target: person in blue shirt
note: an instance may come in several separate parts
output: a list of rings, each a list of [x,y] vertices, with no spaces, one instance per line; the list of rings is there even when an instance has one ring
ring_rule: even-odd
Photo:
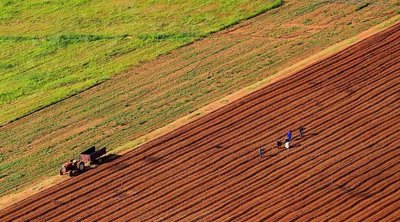
[[[293,140],[292,139],[292,134],[291,130],[289,130],[286,136],[286,140],[289,141]]]

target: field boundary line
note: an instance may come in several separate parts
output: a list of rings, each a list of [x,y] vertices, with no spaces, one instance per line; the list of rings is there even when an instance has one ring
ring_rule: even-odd
[[[299,62],[276,73],[262,80],[241,89],[223,98],[209,104],[195,111],[190,114],[180,118],[165,126],[129,142],[113,150],[112,153],[124,154],[143,144],[156,139],[192,122],[205,116],[210,113],[215,111],[244,97],[253,93],[271,84],[288,77],[314,64],[324,60],[366,39],[399,23],[400,23],[400,15],[397,15],[367,30],[360,33],[355,36],[335,44]]]
[[[329,47],[305,59],[270,76],[262,80],[241,89],[223,98],[209,104],[195,111],[190,114],[180,118],[167,125],[129,142],[112,150],[110,153],[122,155],[146,143],[161,137],[179,128],[203,117],[221,108],[234,102],[259,90],[266,87],[271,84],[288,77],[314,64],[324,60],[368,38],[400,23],[400,15],[397,15],[381,23],[348,39],[344,40]],[[0,198],[0,209],[3,209],[18,202],[43,190],[58,184],[63,181],[67,180],[67,178],[58,175],[44,179],[38,183],[34,184],[30,187],[24,189],[17,193],[12,193]]]

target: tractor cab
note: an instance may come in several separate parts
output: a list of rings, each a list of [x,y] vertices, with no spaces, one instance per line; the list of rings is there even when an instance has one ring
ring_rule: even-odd
[[[64,175],[67,174],[71,176],[75,175],[84,171],[85,167],[85,166],[84,162],[74,159],[72,159],[68,161],[64,163],[63,163],[60,169],[60,175]]]

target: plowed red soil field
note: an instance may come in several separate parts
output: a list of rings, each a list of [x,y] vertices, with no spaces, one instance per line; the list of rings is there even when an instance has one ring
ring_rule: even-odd
[[[49,221],[71,220],[94,221],[229,221],[322,221],[326,220],[345,221],[394,221],[400,219],[400,34],[400,25],[396,25],[298,73],[275,83],[179,129],[163,137],[148,143],[111,162],[105,164],[31,197],[0,212],[0,221],[30,220]],[[275,148],[276,140],[282,140],[288,129],[294,130],[295,136],[291,149]],[[304,138],[299,138],[295,130],[305,125],[306,133]],[[265,158],[259,158],[257,151],[259,147],[266,147]]]

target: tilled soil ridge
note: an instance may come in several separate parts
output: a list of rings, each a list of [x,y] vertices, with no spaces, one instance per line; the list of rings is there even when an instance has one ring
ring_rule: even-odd
[[[122,157],[24,200],[19,203],[0,211],[0,221],[35,220],[58,221],[62,220],[101,221],[230,221],[319,221],[329,219],[337,221],[387,221],[399,219],[400,197],[399,165],[400,111],[400,23],[347,49],[231,104],[149,143],[129,152]],[[275,148],[276,141],[283,139],[285,132],[290,129],[296,132],[291,149]],[[300,138],[295,130],[304,125],[306,129],[305,137]],[[265,158],[259,158],[257,151],[259,147],[266,147]]]

